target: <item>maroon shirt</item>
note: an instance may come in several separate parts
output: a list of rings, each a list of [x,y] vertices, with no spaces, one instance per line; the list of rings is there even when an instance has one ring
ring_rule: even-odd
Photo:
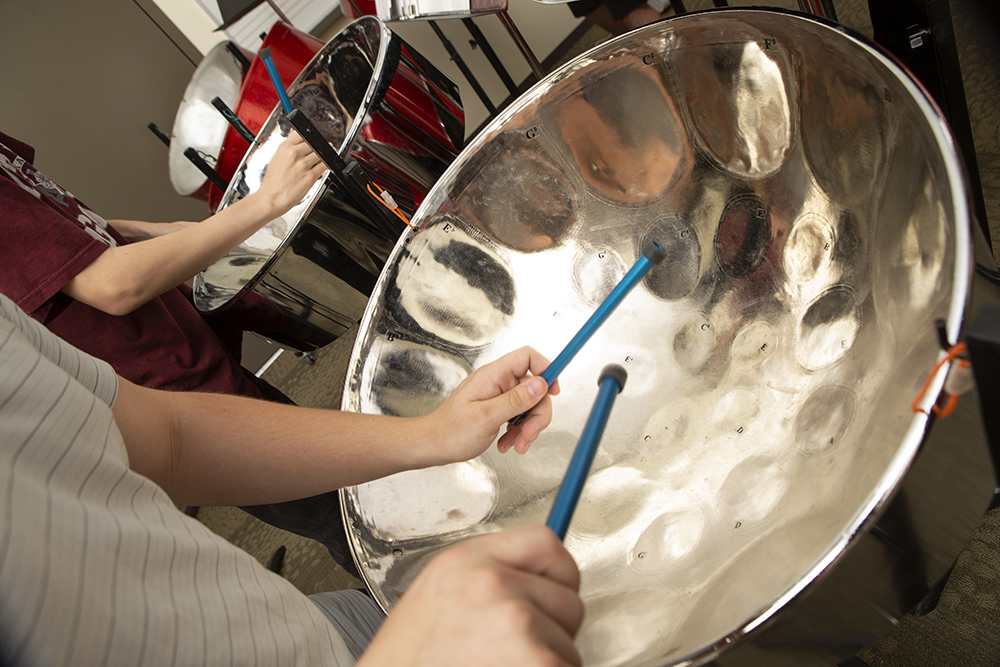
[[[189,291],[174,288],[124,316],[114,316],[77,301],[59,291],[110,246],[128,243],[120,234],[66,191],[32,167],[35,149],[0,132],[0,264],[0,291],[56,334],[87,353],[110,362],[120,376],[143,386],[186,391],[199,391],[260,396],[260,392],[247,378],[239,365],[239,330],[224,332],[229,348],[189,301]]]

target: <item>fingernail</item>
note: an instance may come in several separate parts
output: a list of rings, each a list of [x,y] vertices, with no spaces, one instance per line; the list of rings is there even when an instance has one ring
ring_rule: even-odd
[[[545,381],[540,377],[532,377],[526,384],[527,391],[531,397],[536,398],[542,395],[545,391]]]

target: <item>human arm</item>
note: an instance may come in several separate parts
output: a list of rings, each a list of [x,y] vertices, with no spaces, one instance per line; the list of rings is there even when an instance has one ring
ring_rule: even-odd
[[[157,223],[132,220],[108,220],[107,222],[127,240],[131,243],[147,240],[175,232],[198,224],[197,222],[183,221]]]
[[[506,355],[474,372],[434,411],[422,417],[405,418],[303,408],[232,396],[197,393],[171,393],[140,387],[121,379],[113,412],[129,453],[130,467],[161,485],[178,505],[257,505],[306,497],[409,470],[466,460],[482,454],[510,418],[530,408],[529,417],[519,427],[508,426],[498,445],[503,452],[512,447],[522,453],[551,419],[551,403],[544,380],[538,376],[548,365],[548,360],[527,346]]]
[[[583,604],[578,595],[580,579],[576,564],[551,530],[541,525],[530,525],[474,538],[444,552],[425,567],[396,605],[357,664],[361,667],[488,667],[579,666],[582,661],[572,641],[583,619]]]
[[[278,148],[257,191],[223,209],[203,222],[137,243],[110,247],[68,281],[61,291],[77,300],[113,315],[127,314],[159,295],[183,283],[221,258],[270,221],[282,215],[301,200],[326,168],[302,137],[293,132]]]

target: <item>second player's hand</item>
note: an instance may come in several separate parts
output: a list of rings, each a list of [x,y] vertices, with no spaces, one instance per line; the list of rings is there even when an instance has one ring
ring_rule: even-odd
[[[274,155],[268,164],[262,183],[255,196],[266,199],[272,203],[276,211],[275,217],[282,215],[302,200],[316,181],[326,170],[326,166],[312,148],[294,129],[278,147]]]

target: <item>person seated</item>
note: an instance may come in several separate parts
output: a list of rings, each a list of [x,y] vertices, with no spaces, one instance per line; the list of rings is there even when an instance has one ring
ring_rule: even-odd
[[[497,447],[523,453],[551,419],[551,395],[559,390],[538,376],[549,362],[529,347],[516,350],[470,374],[438,408],[423,417],[405,418],[310,409],[229,395],[166,392],[142,387],[116,375],[110,365],[80,351],[52,334],[0,293],[0,507],[0,663],[50,665],[352,665],[365,667],[582,664],[573,642],[584,613],[577,566],[551,530],[540,524],[474,538],[442,553],[423,570],[386,619],[370,597],[352,590],[308,596],[176,508],[180,505],[272,503],[360,483],[403,471],[467,460],[487,450],[510,417],[531,410],[520,426],[508,426]],[[278,438],[284,443],[280,453],[271,444]]]
[[[153,223],[128,220],[110,224],[33,166],[34,150],[28,145],[0,132],[0,240],[7,260],[0,266],[0,289],[27,313],[79,349],[110,363],[117,373],[133,383],[152,388],[241,395],[290,402],[285,396],[240,366],[242,335],[252,324],[261,332],[281,330],[286,314],[265,299],[243,298],[221,317],[198,313],[185,282],[302,200],[327,167],[295,130],[277,147],[258,190],[201,222]],[[339,499],[332,493],[287,503],[242,507],[246,512],[274,526],[321,542],[348,573],[357,576],[339,517]]]
[[[234,248],[259,229],[297,204],[327,168],[304,140],[294,132],[278,147],[259,190],[197,224],[186,222],[163,224],[118,220],[119,230],[32,166],[34,148],[0,132],[0,239],[7,259],[0,268],[0,290],[46,327],[81,349],[110,363],[120,375],[143,386],[188,391],[218,392],[260,397],[262,392],[240,365],[241,330],[216,319],[204,319],[194,308],[185,282]],[[281,315],[274,314],[260,323],[265,330]]]

